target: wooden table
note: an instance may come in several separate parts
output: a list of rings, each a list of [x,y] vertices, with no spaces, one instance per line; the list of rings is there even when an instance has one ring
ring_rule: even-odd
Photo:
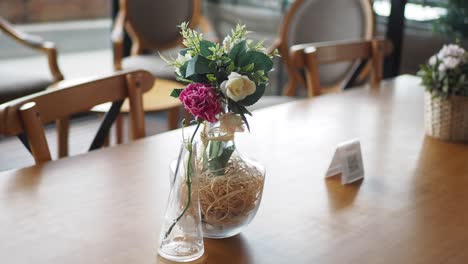
[[[448,143],[425,137],[423,129],[423,90],[417,77],[401,76],[395,80],[384,82],[381,90],[358,89],[277,106],[255,112],[251,134],[240,134],[237,140],[240,151],[261,161],[268,169],[262,204],[255,219],[240,235],[224,240],[205,240],[205,254],[199,263],[464,263],[468,263],[468,151],[468,145]],[[166,263],[156,255],[161,222],[169,187],[168,165],[176,156],[181,133],[177,130],[135,142],[20,170],[0,173],[0,261],[7,264],[26,263]],[[357,137],[361,139],[366,178],[355,184],[342,186],[338,180],[325,180],[324,175],[337,143]]]

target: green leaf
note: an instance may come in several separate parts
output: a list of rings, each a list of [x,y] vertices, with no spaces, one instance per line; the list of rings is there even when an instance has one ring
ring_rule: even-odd
[[[182,88],[174,88],[171,93],[170,96],[177,98],[179,98],[180,94],[184,89]]]
[[[261,84],[256,87],[256,92],[251,95],[248,96],[244,99],[238,102],[240,105],[245,106],[249,106],[254,104],[263,96],[266,87],[265,84]]]
[[[235,149],[234,145],[226,147],[225,142],[213,140],[208,142],[208,148],[204,151],[203,156],[203,166],[216,175],[219,176],[224,174],[224,169],[227,165],[231,156]]]
[[[181,76],[181,77],[185,77],[186,76],[186,72],[188,64],[188,62],[185,62],[184,65],[183,65],[179,68]]]
[[[187,62],[187,68],[185,73],[185,77],[188,78],[196,74],[204,74],[211,73],[215,70],[211,68],[211,61],[204,57],[199,55],[197,55]]]
[[[242,111],[240,114],[242,119],[246,125],[249,132],[250,132],[250,127],[246,117],[244,113]]]
[[[248,65],[252,63],[254,64],[254,71],[262,70],[265,72],[269,72],[273,67],[273,61],[268,56],[261,52],[253,51],[247,51],[240,56],[238,66],[243,67]]]
[[[200,54],[204,56],[204,57],[208,57],[208,56],[212,55],[212,50],[211,52],[210,47],[215,47],[216,45],[216,44],[210,41],[206,40],[201,40],[200,43]]]
[[[245,53],[247,49],[247,44],[245,40],[242,40],[232,48],[230,53],[229,56],[234,63],[238,65],[238,61],[241,55]]]
[[[244,72],[252,72],[254,68],[254,64],[252,63],[250,64],[248,64],[248,65],[241,68],[241,71]]]
[[[214,74],[207,74],[206,76],[209,82],[211,83],[215,83],[217,80]]]
[[[181,49],[179,52],[180,55],[185,56],[185,54],[191,49],[187,48],[183,48],[185,49]]]
[[[228,72],[230,72],[234,71],[235,67],[235,66],[234,62],[231,61],[227,69]]]
[[[189,79],[193,82],[200,83],[204,83],[208,82],[208,79],[207,79],[205,74],[195,74],[191,76],[190,77]]]

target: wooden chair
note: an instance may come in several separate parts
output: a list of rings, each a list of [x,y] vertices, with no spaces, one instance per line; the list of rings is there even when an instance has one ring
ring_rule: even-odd
[[[180,29],[176,27],[185,21],[189,21],[189,27],[192,28],[200,27],[201,31],[206,34],[210,34],[214,32],[211,26],[208,22],[201,14],[201,7],[200,0],[177,0],[165,1],[143,0],[120,0],[119,11],[117,15],[112,34],[112,38],[114,57],[114,70],[144,69],[150,72],[156,77],[171,80],[175,80],[175,76],[173,68],[167,65],[165,61],[161,59],[157,52],[162,52],[182,45],[182,38],[179,33]],[[129,33],[132,43],[131,56],[124,58],[123,43],[125,30]]]
[[[108,102],[114,102],[118,109],[125,98],[129,98],[131,110],[130,114],[132,122],[132,138],[137,139],[145,136],[144,114],[142,106],[142,94],[148,91],[153,85],[154,77],[146,71],[119,72],[111,76],[69,86],[60,86],[11,101],[0,106],[0,134],[10,136],[19,136],[32,153],[36,163],[50,161],[51,157],[44,131],[42,126],[57,119],[65,118],[73,114],[89,110],[96,105]],[[105,118],[90,149],[101,147],[113,120]]]
[[[47,87],[64,79],[63,75],[58,65],[57,56],[57,50],[54,43],[42,40],[40,37],[27,34],[16,29],[8,22],[0,16],[0,30],[17,42],[27,47],[42,53],[46,55],[51,76],[44,76],[33,73],[26,73],[23,71],[17,69],[6,72],[0,72],[0,104],[10,101],[17,98],[45,90]],[[58,120],[56,123],[58,131],[58,146],[60,156],[64,156],[67,152],[68,124],[68,119]]]
[[[37,51],[46,54],[48,61],[48,65],[52,78],[48,76],[42,76],[32,75],[19,70],[15,76],[13,72],[0,72],[0,82],[0,104],[29,94],[44,90],[51,84],[58,81],[63,80],[63,76],[59,68],[57,60],[57,51],[54,43],[43,40],[39,37],[26,34],[17,30],[9,23],[0,16],[0,31],[4,33],[20,44]]]
[[[360,60],[369,60],[371,67],[371,78],[370,83],[373,88],[378,87],[382,78],[384,56],[390,54],[392,50],[392,45],[390,41],[382,39],[374,39],[370,40],[350,41],[328,42],[313,44],[304,44],[292,46],[290,53],[291,62],[297,70],[304,69],[306,78],[307,92],[307,96],[316,96],[326,92],[336,92],[341,90],[340,87],[326,89],[322,89],[320,80],[319,65],[337,63],[345,61]]]
[[[143,0],[120,0],[119,11],[116,18],[111,37],[113,45],[114,65],[114,70],[122,70],[143,69],[152,73],[156,78],[175,81],[176,78],[173,67],[169,66],[159,55],[159,52],[171,51],[173,49],[182,45],[182,39],[178,25],[188,20],[190,28],[199,28],[207,38],[217,42],[218,40],[212,26],[201,14],[201,0],[177,0],[165,1]],[[178,121],[180,117],[178,109],[174,109],[174,107],[168,107],[164,104],[158,106],[153,104],[151,109],[147,111],[156,112],[168,112],[168,128],[171,129],[177,128]],[[123,58],[124,48],[123,44],[125,31],[128,32],[132,41],[131,56]],[[116,129],[117,143],[122,143],[123,118],[120,116],[117,120]],[[184,85],[180,84],[171,88],[179,88]]]
[[[375,20],[371,2],[370,0],[316,0],[312,1],[304,0],[297,0],[292,3],[285,16],[281,25],[278,36],[274,43],[269,49],[270,52],[277,48],[280,52],[282,61],[286,68],[288,75],[288,81],[283,91],[283,95],[292,96],[296,95],[297,87],[304,84],[304,79],[302,75],[293,64],[290,57],[289,50],[292,46],[305,43],[313,43],[329,41],[334,41],[354,39],[372,39],[375,31]],[[320,74],[324,86],[338,86],[345,82],[354,71],[355,65],[351,62],[343,64],[322,66],[320,70]]]

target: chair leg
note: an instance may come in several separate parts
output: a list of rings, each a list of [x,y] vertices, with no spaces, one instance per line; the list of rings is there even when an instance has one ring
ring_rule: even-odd
[[[306,54],[305,57],[305,70],[307,89],[307,93],[309,97],[320,95],[321,91],[319,75],[318,69],[318,65],[317,52],[315,51],[316,52],[311,52]]]
[[[104,142],[103,147],[109,147],[110,145],[110,134],[106,134],[108,135],[106,136]]]
[[[175,107],[173,108],[168,110],[168,129],[170,130],[177,129],[178,127],[178,123],[180,116],[179,111],[180,113],[180,109],[179,107]]]
[[[380,87],[380,83],[382,78],[383,71],[383,67],[384,53],[383,54],[384,46],[384,42],[376,40],[372,40],[372,52],[373,54],[372,59],[371,86],[372,88],[376,88]]]
[[[45,134],[36,105],[34,102],[29,102],[22,106],[19,110],[20,114],[23,124],[25,132],[29,141],[30,146],[34,159],[37,164],[44,162],[51,161],[51,157]]]
[[[61,118],[63,119],[56,120],[57,136],[58,142],[58,158],[62,158],[68,156],[68,152],[69,132],[69,118]]]
[[[129,96],[128,96],[130,107],[129,120],[130,136],[132,140],[133,140],[145,137],[145,117],[143,107],[142,90],[140,86],[140,82],[138,80],[139,76],[135,76],[127,73],[126,77]]]
[[[124,127],[123,120],[123,114],[119,114],[116,119],[115,124],[116,142],[116,144],[122,144],[123,142],[123,125]]]

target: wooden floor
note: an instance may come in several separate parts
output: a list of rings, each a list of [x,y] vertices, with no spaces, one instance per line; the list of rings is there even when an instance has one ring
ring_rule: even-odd
[[[92,114],[73,118],[71,123],[70,138],[70,155],[75,155],[86,152],[96,132],[101,120],[99,116]],[[11,169],[24,167],[33,165],[34,161],[29,153],[19,140],[15,137],[0,137],[0,171]],[[146,135],[148,136],[167,131],[166,115],[161,113],[155,114],[151,114],[146,114]],[[56,159],[56,132],[54,124],[46,126],[46,133],[53,159]],[[125,117],[125,129],[128,120]],[[126,134],[125,138],[128,138]]]

